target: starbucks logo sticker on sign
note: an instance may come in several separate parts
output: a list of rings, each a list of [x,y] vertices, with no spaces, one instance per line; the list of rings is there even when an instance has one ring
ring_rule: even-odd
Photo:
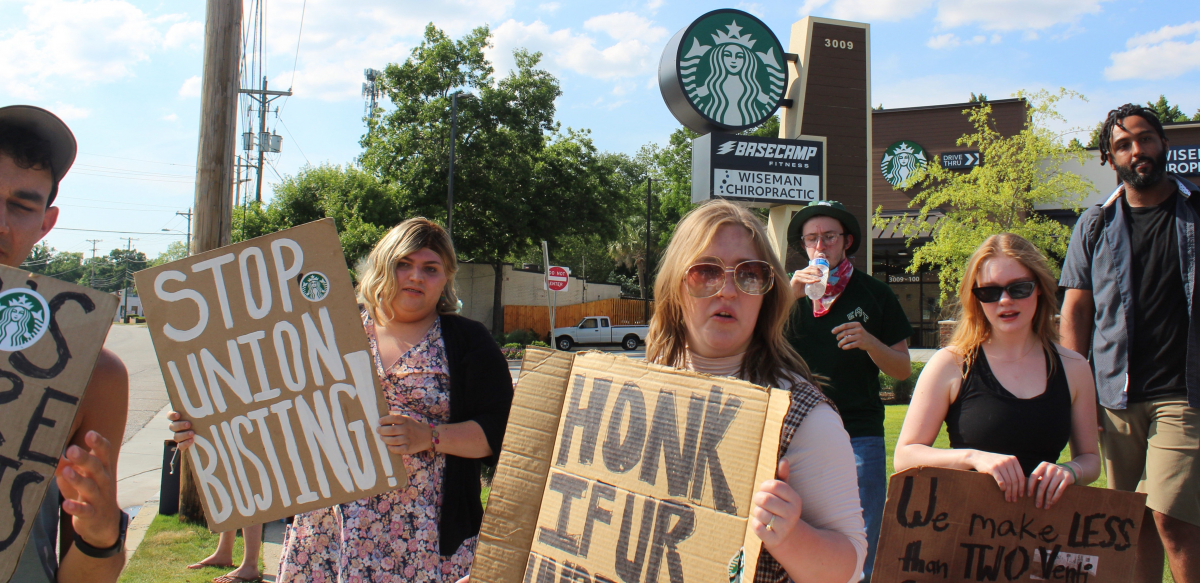
[[[787,72],[783,47],[773,33],[757,18],[740,10],[722,9],[705,14],[674,36],[665,48],[659,72],[660,89],[668,106],[677,119],[686,126],[700,133],[715,131],[740,131],[763,123],[778,109],[787,85]]]
[[[26,349],[36,343],[44,334],[49,326],[50,312],[48,304],[42,296],[32,289],[14,288],[0,293],[0,351],[14,352]]]
[[[918,169],[924,168],[930,157],[928,153],[920,145],[910,141],[900,141],[892,144],[884,152],[880,165],[881,172],[888,183],[895,187],[902,188],[909,186],[909,181],[916,174]]]
[[[307,299],[314,302],[324,299],[328,293],[329,289],[329,280],[324,274],[315,271],[305,274],[300,281],[300,293]]]

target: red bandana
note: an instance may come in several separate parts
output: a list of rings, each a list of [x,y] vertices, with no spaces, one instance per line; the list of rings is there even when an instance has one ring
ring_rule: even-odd
[[[813,309],[814,317],[821,317],[827,314],[837,299],[844,290],[848,283],[853,272],[853,267],[849,259],[845,259],[828,275],[827,287],[824,295],[813,303]]]

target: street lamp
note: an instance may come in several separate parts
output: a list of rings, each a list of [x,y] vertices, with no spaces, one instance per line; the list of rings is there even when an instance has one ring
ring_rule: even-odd
[[[647,182],[646,209],[646,220],[645,263],[646,275],[643,282],[644,310],[644,321],[648,326],[650,316],[649,309],[650,297],[648,288],[651,275],[650,254],[651,228],[651,190],[653,181],[663,181],[660,179],[655,179],[648,177]]]
[[[186,233],[174,229],[162,228],[161,231],[165,232],[169,232],[183,234],[187,235],[187,243],[186,256],[190,256],[190,239],[191,235],[190,231]]]
[[[453,242],[453,211],[454,177],[455,147],[457,124],[457,100],[461,95],[464,99],[476,97],[474,95],[458,91],[451,95],[452,102],[451,129],[449,156],[448,187],[447,202],[447,232],[449,237]]]

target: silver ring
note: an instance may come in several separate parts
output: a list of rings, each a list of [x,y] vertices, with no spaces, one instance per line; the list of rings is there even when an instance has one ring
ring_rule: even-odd
[[[776,517],[775,515],[772,515],[772,517],[765,527],[769,531],[774,532],[773,527],[773,523]]]

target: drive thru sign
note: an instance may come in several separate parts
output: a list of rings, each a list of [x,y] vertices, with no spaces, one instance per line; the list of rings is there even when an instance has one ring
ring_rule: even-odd
[[[549,290],[554,291],[566,291],[568,287],[569,273],[566,268],[557,266],[552,266],[548,269],[547,278],[547,285]]]

